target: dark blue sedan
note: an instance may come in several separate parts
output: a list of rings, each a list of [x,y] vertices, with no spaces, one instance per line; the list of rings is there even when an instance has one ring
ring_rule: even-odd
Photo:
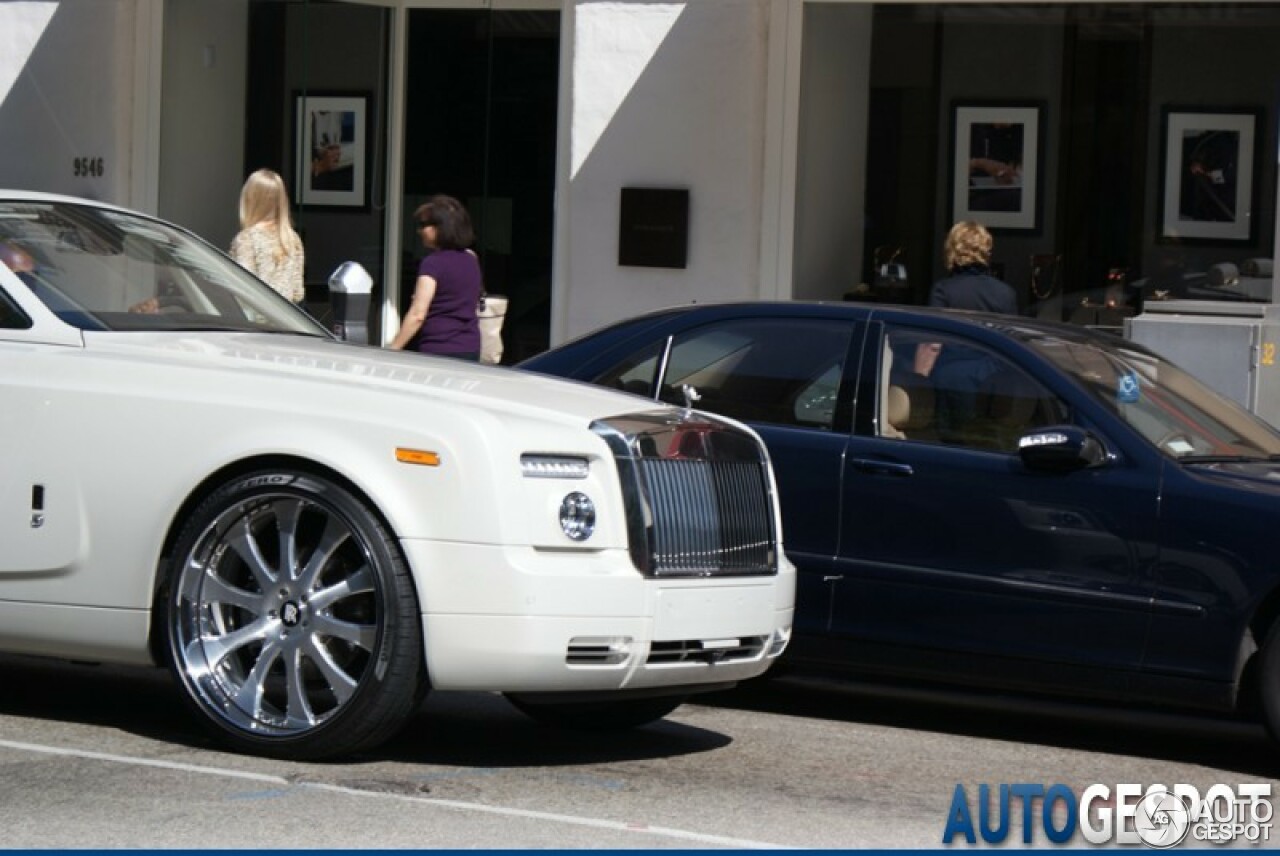
[[[738,418],[758,430],[771,450],[783,507],[786,550],[800,571],[794,640],[787,657],[792,666],[1245,713],[1261,710],[1273,735],[1280,735],[1280,526],[1280,433],[1142,346],[1102,333],[1022,318],[878,305],[759,302],[674,308],[615,324],[523,362],[521,368],[597,383]]]

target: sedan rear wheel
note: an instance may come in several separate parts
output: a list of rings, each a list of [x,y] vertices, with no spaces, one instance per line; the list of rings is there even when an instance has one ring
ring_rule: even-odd
[[[1259,667],[1259,689],[1265,724],[1273,740],[1280,741],[1280,619],[1273,622],[1261,649]]]
[[[415,709],[423,681],[421,620],[411,580],[397,543],[365,503],[334,482],[288,470],[255,473],[220,487],[197,509],[179,537],[169,571],[166,598],[166,627],[171,668],[195,709],[230,745],[242,750],[298,760],[335,756],[367,748],[391,736]]]

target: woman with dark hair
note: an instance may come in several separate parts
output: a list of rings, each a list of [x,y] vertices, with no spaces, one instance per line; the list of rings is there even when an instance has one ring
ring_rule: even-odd
[[[418,208],[414,216],[422,240],[429,253],[420,263],[412,301],[399,330],[389,347],[398,350],[407,348],[430,354],[478,361],[480,354],[480,335],[475,308],[482,290],[482,275],[476,255],[468,248],[475,240],[470,218],[461,202],[449,196],[435,195]]]

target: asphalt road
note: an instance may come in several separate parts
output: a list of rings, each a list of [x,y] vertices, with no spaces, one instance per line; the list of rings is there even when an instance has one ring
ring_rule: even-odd
[[[374,753],[332,764],[294,764],[222,752],[198,727],[164,672],[0,658],[0,846],[11,848],[725,848],[939,848],[956,784],[974,792],[981,783],[1065,783],[1078,794],[1091,783],[1191,783],[1203,791],[1218,783],[1267,782],[1280,796],[1280,753],[1256,726],[1005,699],[786,681],[761,682],[685,705],[664,722],[625,735],[597,736],[555,731],[527,720],[498,697],[479,694],[434,694],[404,732]]]

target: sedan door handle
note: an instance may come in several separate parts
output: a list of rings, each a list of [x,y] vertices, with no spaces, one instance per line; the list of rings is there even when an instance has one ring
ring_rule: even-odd
[[[908,464],[883,460],[860,458],[854,458],[851,462],[854,467],[865,472],[901,476],[913,476],[913,468]]]

